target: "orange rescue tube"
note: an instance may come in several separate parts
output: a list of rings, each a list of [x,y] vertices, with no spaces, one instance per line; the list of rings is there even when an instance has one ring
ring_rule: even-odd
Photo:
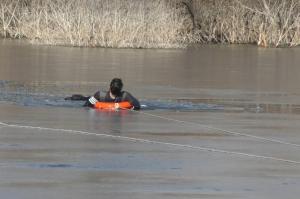
[[[134,106],[129,102],[125,101],[123,102],[116,103],[112,102],[97,102],[94,106],[94,108],[99,109],[108,109],[112,110],[117,109],[130,109]]]

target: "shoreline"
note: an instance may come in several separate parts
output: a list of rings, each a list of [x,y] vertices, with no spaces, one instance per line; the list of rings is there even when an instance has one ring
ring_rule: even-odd
[[[93,49],[118,49],[123,50],[121,49],[127,50],[125,49],[137,50],[141,49],[146,50],[185,50],[196,49],[206,47],[212,47],[210,48],[217,47],[240,47],[244,46],[264,49],[287,49],[300,48],[300,45],[295,46],[291,47],[287,46],[281,46],[277,47],[271,46],[260,46],[256,44],[252,43],[240,43],[242,44],[236,43],[195,43],[189,44],[184,47],[172,48],[149,48],[135,47],[137,48],[131,47],[112,47],[92,46],[82,46],[62,45],[58,45],[39,43],[33,42],[26,38],[19,39],[13,38],[6,38],[0,37],[0,41],[10,41],[19,42],[35,46],[56,47],[74,48]]]

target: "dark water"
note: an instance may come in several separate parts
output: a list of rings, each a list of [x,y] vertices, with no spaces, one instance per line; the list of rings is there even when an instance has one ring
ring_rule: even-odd
[[[31,45],[22,41],[0,40],[0,195],[4,198],[43,198],[47,199],[62,198],[107,198],[111,199],[182,198],[299,198],[300,170],[299,165],[274,160],[213,152],[208,150],[199,150],[167,144],[172,143],[184,146],[206,147],[216,149],[300,161],[299,147],[241,136],[226,134],[219,129],[268,138],[275,138],[289,143],[300,144],[300,77],[300,48],[284,49],[265,49],[252,46],[201,46],[178,50],[168,49],[102,49],[74,48]],[[110,80],[114,77],[122,77],[126,89],[138,98],[144,106],[141,112],[104,112],[82,107],[83,102],[64,101],[64,97],[77,93],[91,96],[96,90],[107,90]],[[158,141],[166,144],[137,141],[123,138],[132,138]]]
[[[63,99],[68,95],[64,95],[63,93],[65,89],[63,86],[58,87],[54,85],[47,84],[47,88],[42,88],[46,85],[42,85],[37,84],[33,85],[29,85],[8,81],[0,81],[0,93],[1,91],[0,101],[12,103],[20,105],[41,107],[45,106],[62,107],[83,108],[84,101],[72,101]],[[223,110],[223,105],[218,105],[203,103],[194,103],[189,101],[181,102],[177,100],[151,100],[141,99],[140,102],[142,106],[142,110],[157,110],[155,109],[163,110],[190,111],[212,111]],[[47,90],[52,93],[56,91],[57,93],[53,94],[47,93]]]

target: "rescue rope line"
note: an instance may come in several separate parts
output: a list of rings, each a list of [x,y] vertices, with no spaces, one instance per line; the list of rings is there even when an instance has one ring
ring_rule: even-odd
[[[142,111],[138,111],[129,109],[125,109],[125,110],[129,110],[135,112],[145,115],[162,119],[169,121],[175,122],[187,125],[200,126],[206,128],[206,129],[215,130],[224,134],[228,134],[233,135],[247,137],[254,139],[271,142],[281,144],[297,147],[300,147],[300,144],[297,144],[281,140],[274,138],[269,138],[242,133],[228,130],[215,127],[198,123],[180,120],[166,117],[149,113],[144,112]]]
[[[270,156],[257,155],[248,153],[246,153],[231,151],[222,150],[214,148],[196,146],[190,145],[173,143],[169,142],[164,142],[152,140],[137,138],[124,136],[120,136],[102,133],[95,133],[84,131],[73,130],[69,129],[51,128],[35,126],[29,126],[13,124],[3,123],[5,122],[0,122],[0,125],[5,126],[3,127],[20,128],[30,129],[43,130],[69,133],[71,134],[86,135],[90,135],[102,137],[106,137],[116,139],[124,140],[133,142],[137,142],[151,144],[163,145],[173,147],[185,148],[209,152],[218,153],[228,154],[229,155],[249,157],[259,159],[270,160],[280,162],[282,162],[300,165],[300,161],[296,161],[287,159],[278,158]]]

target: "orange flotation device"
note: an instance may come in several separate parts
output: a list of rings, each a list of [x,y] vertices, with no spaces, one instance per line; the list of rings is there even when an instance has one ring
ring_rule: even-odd
[[[99,109],[107,109],[111,110],[120,109],[129,109],[133,108],[133,106],[130,102],[126,101],[117,103],[113,102],[96,102],[96,105],[95,103],[94,108]]]

